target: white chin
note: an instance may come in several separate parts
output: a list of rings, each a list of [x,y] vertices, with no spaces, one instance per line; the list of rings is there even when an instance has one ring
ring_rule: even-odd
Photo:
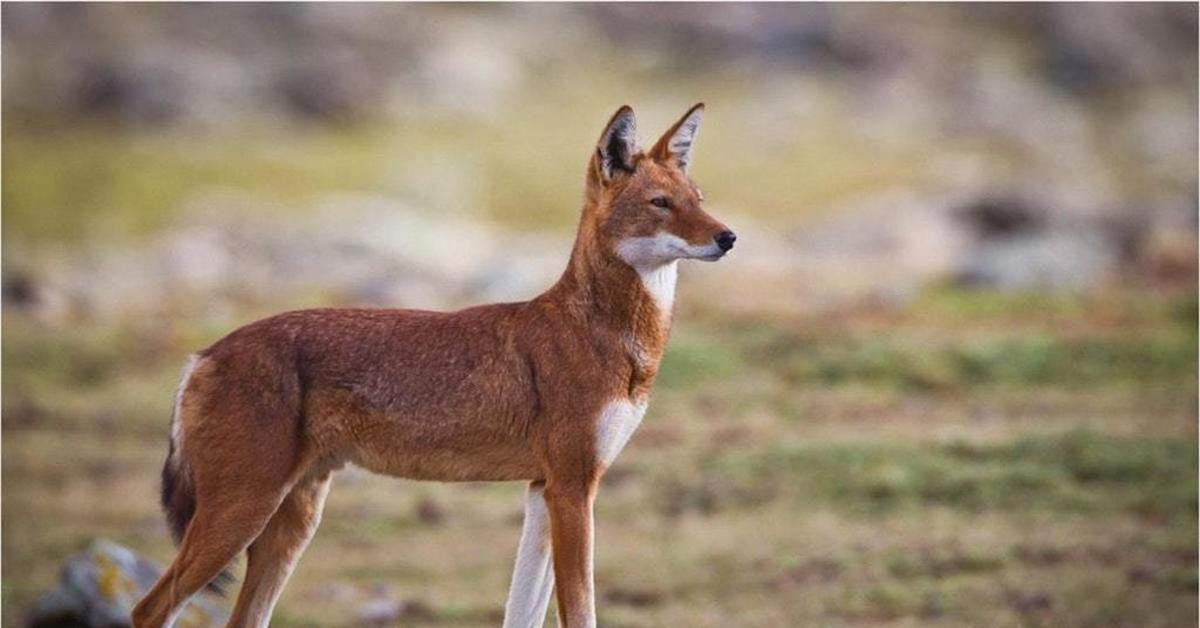
[[[719,249],[714,250],[707,250],[695,252],[687,256],[692,259],[709,262],[714,262],[722,258],[727,253]]]
[[[660,233],[654,236],[626,238],[617,244],[616,251],[619,257],[636,268],[661,266],[682,259],[694,259],[711,262],[720,259],[726,253],[714,244],[700,245],[690,245],[676,235],[665,233]]]

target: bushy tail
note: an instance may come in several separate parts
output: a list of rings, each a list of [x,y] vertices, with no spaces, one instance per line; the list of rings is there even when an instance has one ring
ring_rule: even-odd
[[[169,440],[169,451],[162,470],[162,480],[160,501],[166,517],[173,539],[177,545],[181,542],[196,509],[196,498],[193,484],[182,451],[177,451],[176,434],[176,424],[180,419],[178,406],[195,360],[189,360],[176,395],[176,403],[172,419],[172,434]],[[225,594],[225,587],[234,581],[232,573],[227,567],[207,585],[208,589],[219,594]]]
[[[184,534],[195,512],[195,496],[190,479],[178,461],[174,438],[169,440],[169,453],[162,470],[161,503],[172,535],[177,545],[181,542]]]

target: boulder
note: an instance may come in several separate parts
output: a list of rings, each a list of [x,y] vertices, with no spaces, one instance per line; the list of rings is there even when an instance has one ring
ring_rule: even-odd
[[[161,569],[129,549],[107,540],[97,540],[84,552],[67,560],[59,584],[36,601],[28,617],[31,628],[64,627],[113,628],[130,626],[130,613],[134,605],[149,589],[161,574]],[[205,592],[193,597],[179,617],[177,626],[199,628],[224,625],[228,615],[213,594]]]

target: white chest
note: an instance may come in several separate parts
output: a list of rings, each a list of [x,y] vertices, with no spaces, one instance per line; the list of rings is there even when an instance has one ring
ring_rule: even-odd
[[[628,400],[615,400],[608,403],[602,410],[596,422],[596,451],[597,461],[604,467],[610,466],[624,447],[639,425],[646,410],[646,402],[635,403]]]

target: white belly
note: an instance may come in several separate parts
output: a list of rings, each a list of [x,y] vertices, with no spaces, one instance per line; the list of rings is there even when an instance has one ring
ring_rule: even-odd
[[[606,467],[612,464],[639,425],[646,410],[646,401],[637,403],[622,399],[609,402],[601,411],[596,424],[596,457],[601,466]]]

